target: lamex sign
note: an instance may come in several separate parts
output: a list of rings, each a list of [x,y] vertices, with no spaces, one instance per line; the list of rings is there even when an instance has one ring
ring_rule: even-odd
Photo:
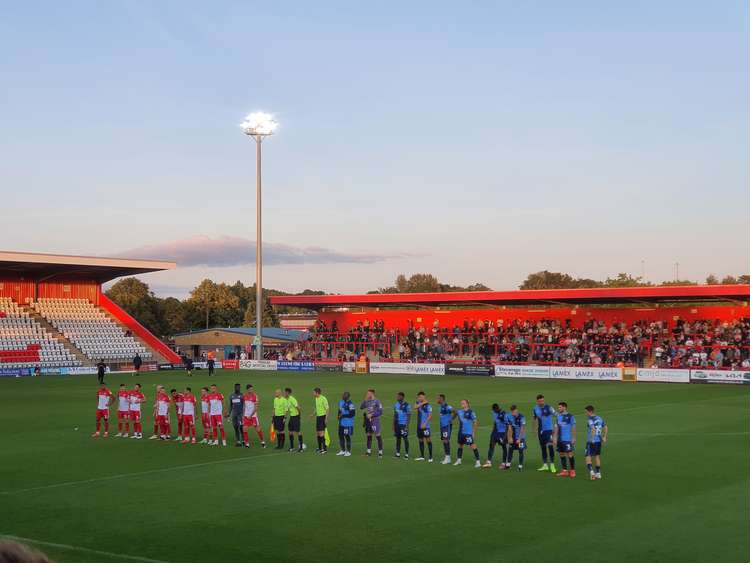
[[[246,370],[277,371],[277,360],[260,360],[246,359],[239,361],[239,369]]]
[[[532,378],[543,379],[550,378],[550,368],[546,366],[514,365],[496,365],[494,372],[496,377],[519,378]]]
[[[193,362],[193,368],[197,370],[206,369],[208,369],[208,362],[204,361],[201,361],[197,362]],[[215,361],[214,364],[214,368],[216,369],[220,369],[224,366],[223,365],[221,361]]]
[[[745,384],[744,383],[750,384],[750,371],[707,370],[690,370],[690,382],[703,383]]]
[[[684,369],[671,369],[641,368],[637,370],[636,378],[638,382],[652,382],[675,383],[690,383],[690,370]]]
[[[419,363],[400,363],[396,362],[390,363],[380,363],[376,362],[370,364],[370,373],[410,374],[445,375],[445,364]]]
[[[236,370],[239,369],[239,364],[240,360],[234,359],[232,360],[223,360],[221,363],[223,368],[226,369]]]
[[[609,381],[620,381],[622,378],[622,368],[592,367],[550,367],[550,377],[553,379],[567,379],[586,380]]]
[[[280,371],[314,371],[315,367],[314,362],[310,361],[277,361],[277,369]]]

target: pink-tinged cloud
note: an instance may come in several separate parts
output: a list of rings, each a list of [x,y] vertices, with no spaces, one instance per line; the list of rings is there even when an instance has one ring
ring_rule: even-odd
[[[190,238],[161,244],[142,246],[116,254],[117,256],[132,258],[170,260],[182,267],[198,266],[225,267],[243,265],[255,263],[256,257],[255,241],[239,237],[223,236],[212,238],[205,236],[196,236]],[[414,256],[410,254],[380,254],[340,252],[318,247],[299,247],[276,243],[263,243],[263,261],[265,265],[353,263],[368,264]]]

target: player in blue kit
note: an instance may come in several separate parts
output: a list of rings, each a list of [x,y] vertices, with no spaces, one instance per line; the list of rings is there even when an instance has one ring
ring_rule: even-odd
[[[601,416],[596,415],[594,407],[590,405],[585,407],[587,414],[587,433],[586,456],[585,460],[588,468],[591,480],[601,479],[601,454],[602,444],[607,442],[608,426]],[[592,459],[596,465],[592,466]]]
[[[453,407],[447,403],[446,396],[443,394],[439,394],[437,400],[439,407],[439,414],[440,434],[444,449],[445,455],[442,464],[446,465],[451,463],[451,455],[450,440],[452,432],[452,426],[453,420],[456,416],[456,413]]]
[[[415,461],[425,461],[425,445],[427,445],[428,451],[428,462],[433,463],[433,448],[431,438],[431,429],[430,425],[432,417],[432,407],[427,401],[424,391],[420,391],[417,395],[415,409],[417,412],[417,436],[419,443],[420,455]]]
[[[394,417],[393,421],[394,431],[394,435],[396,439],[396,450],[395,457],[401,457],[400,451],[403,440],[405,452],[404,459],[409,459],[409,450],[408,431],[411,415],[411,405],[405,401],[405,396],[403,392],[397,393],[397,401],[394,405]]]
[[[554,421],[555,412],[554,408],[546,404],[544,395],[538,394],[536,400],[536,404],[533,410],[533,421],[538,437],[542,455],[543,464],[537,471],[549,471],[554,474],[557,471],[554,463],[554,448],[553,443]]]
[[[339,403],[338,417],[339,423],[338,434],[339,432],[340,450],[336,456],[340,456],[351,457],[351,444],[354,427],[355,412],[356,408],[354,404],[351,400],[350,392],[344,392]]]
[[[493,426],[488,450],[487,459],[483,467],[488,468],[492,468],[492,460],[494,453],[495,446],[500,445],[502,452],[501,462],[499,468],[504,469],[508,453],[507,450],[507,420],[506,422],[507,413],[496,403],[492,405],[492,412]]]
[[[560,455],[560,462],[563,469],[556,475],[559,477],[576,477],[574,455],[576,439],[576,424],[575,417],[567,411],[568,407],[566,402],[560,402],[558,405],[557,424],[554,442]],[[570,464],[570,471],[568,471],[568,461]]]
[[[481,468],[480,456],[475,441],[475,435],[478,424],[478,420],[476,414],[471,408],[468,400],[464,399],[460,402],[461,409],[456,413],[459,420],[459,431],[458,440],[457,459],[453,465],[456,466],[461,465],[464,445],[468,445],[472,449],[475,457],[475,468]]]
[[[516,405],[512,405],[506,419],[508,426],[508,451],[506,460],[505,469],[510,469],[514,451],[519,451],[518,471],[523,471],[524,456],[526,445],[525,435],[526,433],[526,420],[524,415],[519,412]]]

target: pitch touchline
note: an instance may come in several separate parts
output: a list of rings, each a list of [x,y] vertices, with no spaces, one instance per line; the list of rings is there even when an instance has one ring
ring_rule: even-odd
[[[127,473],[76,481],[71,481],[28,488],[9,491],[0,491],[0,495],[8,495],[63,487],[111,480],[115,480],[123,478],[154,474],[176,470],[184,469],[188,469],[240,461],[251,461],[283,455],[282,453],[270,453],[258,457],[226,459],[187,465],[169,467],[137,472]]]
[[[167,563],[169,562],[139,556],[116,553],[98,550],[77,546],[44,541],[0,533],[0,537],[23,543],[23,542],[48,547],[56,548],[102,556],[113,558],[150,563]]]

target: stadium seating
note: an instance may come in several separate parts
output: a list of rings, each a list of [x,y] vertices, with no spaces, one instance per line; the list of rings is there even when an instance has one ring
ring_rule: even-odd
[[[152,353],[131,336],[126,334],[122,327],[89,301],[84,299],[42,298],[35,302],[31,302],[30,306],[49,322],[53,327],[59,331],[89,359],[113,362],[129,362],[138,352],[145,362],[152,358]]]
[[[24,311],[11,299],[7,297],[0,297],[0,368],[27,368],[76,367],[82,365],[59,341],[50,334],[35,320]]]

